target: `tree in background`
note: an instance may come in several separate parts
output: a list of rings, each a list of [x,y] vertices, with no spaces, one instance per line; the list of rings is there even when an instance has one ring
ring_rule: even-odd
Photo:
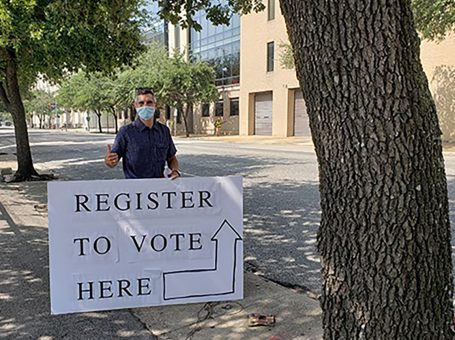
[[[109,93],[112,87],[112,79],[109,77],[98,72],[89,75],[82,71],[80,71],[61,83],[61,86],[58,92],[58,102],[65,107],[83,111],[94,112],[97,117],[98,128],[100,133],[103,133],[102,128],[101,119],[103,111],[109,108],[110,102]]]
[[[138,51],[143,49],[141,42],[139,27],[144,24],[145,13],[139,10],[143,0],[100,0],[70,1],[60,0],[52,1],[21,0],[17,1],[1,1],[0,6],[0,98],[12,116],[15,128],[18,168],[15,174],[15,181],[35,179],[40,178],[33,166],[28,137],[25,112],[20,89],[28,89],[39,74],[50,80],[58,80],[67,72],[74,72],[83,67],[87,72],[100,71],[109,71],[123,64],[129,64]]]
[[[281,0],[280,4],[294,55],[297,77],[303,90],[319,167],[319,187],[321,199],[321,221],[317,244],[322,258],[322,275],[323,283],[321,301],[325,339],[400,339],[408,338],[451,339],[453,284],[447,185],[442,152],[441,134],[435,107],[419,57],[419,40],[415,27],[410,0],[385,1],[317,1]],[[186,19],[179,16],[185,9],[191,15],[202,6],[228,18],[230,10],[250,10],[256,0],[228,0],[226,6],[205,1],[159,1],[164,8],[162,12],[173,22]]]
[[[112,98],[115,98],[117,102],[116,106],[117,110],[128,108],[134,110],[133,102],[135,94],[135,89],[138,87],[149,87],[153,89],[157,95],[160,92],[163,85],[162,76],[162,70],[169,59],[168,52],[163,46],[157,43],[153,43],[147,46],[147,50],[136,58],[133,67],[127,67],[122,70],[117,72],[113,81],[115,85],[112,89]],[[158,96],[157,101],[162,103],[162,100]]]
[[[39,122],[39,127],[40,129],[44,127],[44,123],[47,115],[49,117],[55,113],[55,96],[48,92],[41,90],[32,90],[29,94],[24,101],[25,111],[30,118],[34,112],[38,118]],[[30,126],[32,123],[31,118],[30,120]]]
[[[134,67],[128,67],[118,70],[110,75],[104,75],[100,73],[95,73],[88,75],[80,72],[68,78],[62,83],[59,93],[59,103],[64,106],[82,110],[91,110],[97,114],[101,133],[101,113],[105,110],[109,110],[112,114],[117,125],[117,112],[133,104],[134,90],[138,87],[149,87],[154,89],[159,105],[165,104],[175,107],[183,113],[186,135],[190,135],[187,120],[193,105],[197,103],[213,101],[218,98],[218,92],[214,83],[215,79],[213,67],[204,62],[185,62],[180,54],[170,58],[166,49],[156,44],[151,44],[145,53],[138,56]]]
[[[60,88],[58,92],[59,103],[68,108],[93,112],[97,115],[99,132],[102,132],[101,117],[103,112],[109,111],[114,118],[115,132],[119,131],[117,123],[118,112],[132,105],[136,87],[145,86],[157,89],[162,87],[161,75],[163,66],[168,60],[167,51],[162,47],[156,44],[151,44],[145,53],[139,55],[134,62],[134,67],[125,67],[116,69],[109,74],[104,74],[100,72],[96,72],[89,74],[82,71],[67,77],[60,84]]]
[[[198,103],[215,101],[219,96],[218,91],[215,85],[215,72],[212,66],[205,62],[195,61],[184,61],[183,55],[174,55],[165,66],[162,73],[162,77],[163,85],[158,94],[163,101],[183,113],[183,117],[185,129],[185,133],[188,138],[192,124],[188,124],[194,105]]]
[[[293,49],[292,51],[292,46],[288,43],[281,43],[279,44],[280,52],[279,57],[280,64],[283,69],[294,69],[295,67]]]

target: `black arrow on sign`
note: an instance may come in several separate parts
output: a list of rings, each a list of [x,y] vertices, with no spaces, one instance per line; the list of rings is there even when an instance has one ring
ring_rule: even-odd
[[[231,226],[227,220],[224,220],[220,227],[210,239],[215,242],[215,259],[213,268],[178,271],[163,273],[163,300],[169,300],[191,298],[208,296],[225,295],[234,293],[235,287],[235,279],[237,259],[237,243],[243,239],[235,229]],[[215,283],[211,286],[207,284],[201,284],[201,282]],[[223,260],[219,266],[218,262],[221,257]]]

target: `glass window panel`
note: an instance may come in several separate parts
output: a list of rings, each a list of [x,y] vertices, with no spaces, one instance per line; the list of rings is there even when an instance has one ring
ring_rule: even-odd
[[[208,35],[212,35],[216,34],[215,27],[213,25],[209,25],[208,28]]]
[[[203,103],[202,106],[202,117],[209,117],[210,115],[210,104],[208,103]]]
[[[230,98],[230,116],[238,116],[239,114],[239,98]]]
[[[267,10],[268,16],[268,20],[273,20],[275,17],[275,0],[268,0]]]
[[[225,79],[224,83],[238,82],[240,56],[239,52],[240,48],[240,15],[232,15],[230,25],[226,25],[216,26],[212,24],[207,20],[204,12],[199,12],[194,18],[202,25],[202,34],[192,30],[191,43],[191,54],[194,56],[199,55],[201,59],[216,65],[216,84],[221,85],[221,78]]]
[[[274,42],[271,42],[267,43],[267,72],[270,72],[274,70]]]
[[[232,16],[231,21],[231,27],[239,27],[240,25],[240,16],[237,14],[236,14]]]
[[[223,112],[224,108],[223,101],[219,101],[216,103],[215,116],[223,116]]]

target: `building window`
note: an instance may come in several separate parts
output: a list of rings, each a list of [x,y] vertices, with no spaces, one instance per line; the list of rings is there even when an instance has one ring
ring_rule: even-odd
[[[221,118],[224,114],[224,108],[223,101],[219,101],[216,103],[215,116],[221,116]]]
[[[271,42],[267,43],[267,72],[270,72],[274,70],[274,42]]]
[[[200,24],[202,29],[199,32],[191,28],[189,36],[189,52],[191,60],[201,60],[206,61],[214,67],[215,71],[215,85],[220,86],[240,83],[240,14],[233,14],[228,25],[213,25],[207,17],[207,13],[203,11],[199,11],[194,14],[193,19]],[[222,4],[227,5],[229,0],[218,0]]]
[[[208,103],[203,103],[202,106],[202,117],[209,117],[210,115],[210,104]]]
[[[148,27],[144,34],[144,38],[146,43],[157,42],[164,45],[165,47],[169,47],[168,34],[168,22],[161,19],[158,15],[159,9],[160,9],[157,2],[148,2],[151,4],[146,5],[144,9],[148,13],[149,17]]]
[[[238,116],[239,114],[239,98],[230,98],[230,116]]]
[[[267,4],[268,14],[268,20],[272,20],[275,19],[275,0],[268,0],[268,6]]]

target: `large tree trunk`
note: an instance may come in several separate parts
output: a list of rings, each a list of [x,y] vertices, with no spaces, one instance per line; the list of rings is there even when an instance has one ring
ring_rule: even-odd
[[[15,180],[18,181],[28,180],[38,176],[38,174],[34,168],[31,153],[28,135],[25,112],[20,93],[17,72],[16,57],[15,53],[12,49],[6,48],[1,52],[4,54],[6,62],[6,90],[0,83],[2,93],[1,97],[12,116],[15,130],[17,163],[18,161],[18,168],[15,174]]]
[[[451,339],[452,301],[453,288],[447,189],[439,126],[435,108],[419,58],[419,40],[415,30],[409,1],[318,1],[282,0],[281,5],[295,57],[297,75],[305,95],[315,149],[318,156],[322,215],[318,243],[322,258],[322,299],[324,339]]]

